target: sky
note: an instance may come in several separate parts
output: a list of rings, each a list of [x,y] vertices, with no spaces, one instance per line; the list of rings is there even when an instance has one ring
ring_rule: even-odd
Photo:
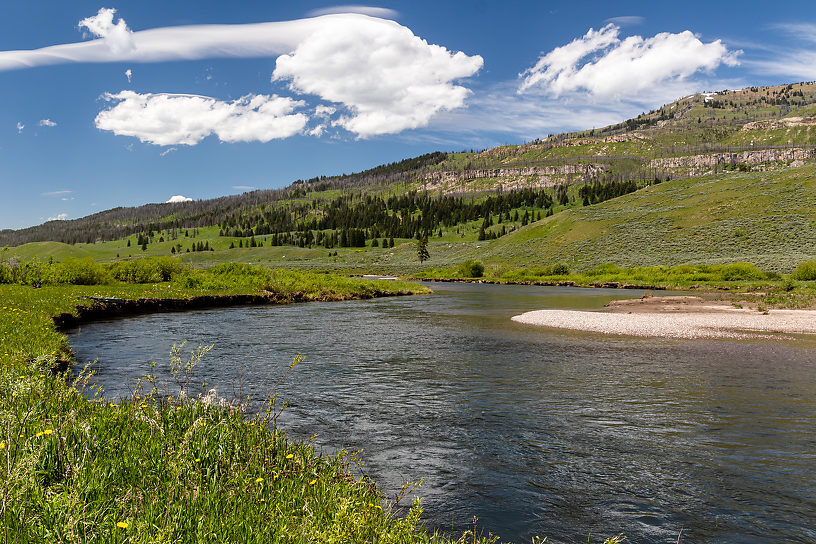
[[[412,0],[343,5],[331,2],[102,0],[7,0],[0,10],[0,229],[32,226],[50,220],[73,219],[115,207],[188,199],[205,199],[259,189],[284,187],[297,179],[353,172],[433,151],[458,151],[521,143],[563,131],[596,128],[621,121],[693,93],[816,80],[816,2],[790,0],[781,11],[764,2],[589,2]]]

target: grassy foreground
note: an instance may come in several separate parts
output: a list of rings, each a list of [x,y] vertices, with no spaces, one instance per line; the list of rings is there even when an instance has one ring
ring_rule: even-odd
[[[70,377],[50,374],[57,359],[71,355],[65,337],[54,329],[52,315],[75,309],[83,296],[142,297],[188,297],[204,294],[229,294],[258,292],[240,280],[230,287],[225,280],[203,272],[195,275],[197,287],[190,287],[178,278],[171,282],[146,285],[47,285],[37,290],[25,285],[0,285],[0,460],[2,464],[1,541],[9,542],[448,542],[445,538],[426,532],[419,522],[421,509],[417,501],[401,518],[368,478],[352,476],[353,456],[323,456],[307,443],[292,443],[276,428],[274,401],[258,414],[246,414],[243,405],[212,397],[192,399],[184,393],[182,377],[192,370],[204,352],[194,349],[187,358],[178,350],[170,361],[182,385],[177,395],[159,395],[147,378],[131,397],[115,405],[87,389],[88,370],[76,369]],[[263,288],[314,296],[357,296],[372,291],[424,289],[403,284],[368,282],[331,276],[278,271],[265,277],[273,279]],[[474,534],[465,534],[461,540],[474,541]],[[220,286],[212,288],[201,287],[209,282]],[[495,541],[488,536],[476,541]]]

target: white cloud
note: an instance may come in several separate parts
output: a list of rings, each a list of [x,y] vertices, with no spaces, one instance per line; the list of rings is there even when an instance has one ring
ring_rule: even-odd
[[[96,37],[102,38],[112,53],[117,54],[126,53],[132,51],[135,47],[133,37],[133,33],[127,26],[124,20],[120,17],[116,24],[113,23],[114,14],[116,13],[116,9],[105,8],[101,8],[95,16],[89,17],[81,20],[78,24],[78,28],[85,28]]]
[[[18,134],[22,132],[25,127],[25,125],[20,122],[17,122],[16,128],[17,127]]]
[[[96,16],[83,20],[83,26],[105,38],[84,42],[52,46],[34,50],[0,52],[0,71],[69,62],[151,62],[226,57],[278,57],[273,79],[287,81],[293,91],[314,95],[347,109],[334,120],[334,124],[364,137],[424,126],[437,112],[460,107],[470,91],[452,82],[474,75],[482,67],[483,61],[479,55],[469,56],[461,52],[454,53],[439,45],[429,44],[398,23],[357,13],[329,15],[292,21],[236,25],[207,25],[170,27],[131,32],[121,19],[113,25],[113,10],[103,10]]]
[[[57,123],[49,119],[44,119],[39,121],[39,126],[46,127],[53,127],[57,125]]]
[[[292,53],[278,56],[272,80],[289,80],[291,89],[296,92],[318,95],[324,100],[343,104],[351,110],[351,115],[343,115],[333,122],[361,137],[397,132],[426,125],[432,116],[441,110],[449,110],[462,106],[470,91],[451,82],[475,74],[483,64],[481,56],[468,56],[460,52],[453,54],[443,47],[430,44],[415,35],[408,29],[393,22],[348,15],[344,25],[326,27],[306,37]]]
[[[160,153],[160,156],[163,157],[172,152],[177,150],[177,148],[175,147],[171,147],[165,150]]]
[[[67,195],[72,193],[72,191],[70,190],[56,190],[58,191],[54,191],[44,192],[40,194],[43,196],[62,196]]]
[[[606,99],[613,98],[621,99],[673,81],[681,81],[700,71],[711,72],[721,64],[732,66],[738,65],[737,56],[741,51],[731,52],[719,39],[705,44],[689,31],[678,33],[660,33],[650,38],[634,36],[619,40],[619,27],[609,24],[597,31],[591,29],[583,36],[542,56],[534,66],[521,74],[520,92],[533,88],[539,88],[556,97],[565,93],[584,91],[595,97]]]
[[[223,142],[254,141],[267,142],[273,139],[286,138],[302,131],[308,119],[304,113],[293,113],[296,107],[303,106],[303,102],[275,95],[248,95],[237,100],[228,102],[205,96],[174,94],[139,94],[132,91],[122,91],[117,94],[108,94],[103,98],[116,104],[109,109],[101,111],[94,120],[97,128],[121,135],[136,137],[142,141],[158,145],[194,145],[213,133]]]
[[[236,190],[245,191],[252,191],[257,189],[257,187],[244,185],[235,185],[231,187]]]
[[[128,83],[131,83],[132,81],[132,71],[131,69],[127,69],[124,73],[127,79]]]
[[[48,217],[47,221],[63,221],[68,219],[68,214],[66,213],[61,213],[57,215],[52,217]]]
[[[315,17],[334,14],[345,14],[352,13],[361,14],[384,19],[395,19],[400,15],[397,11],[386,8],[357,5],[342,5],[338,6],[312,10],[306,15],[309,17]]]
[[[186,197],[182,195],[174,195],[169,198],[165,203],[175,203],[190,202],[194,199]]]

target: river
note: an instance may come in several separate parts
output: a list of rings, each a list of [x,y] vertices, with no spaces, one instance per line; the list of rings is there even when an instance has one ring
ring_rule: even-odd
[[[297,352],[306,357],[276,390],[289,405],[279,421],[292,437],[312,440],[325,451],[361,450],[366,469],[390,498],[408,481],[424,480],[416,495],[422,498],[426,526],[447,533],[462,533],[478,515],[477,526],[512,542],[528,542],[534,534],[558,542],[596,542],[622,532],[633,542],[675,542],[682,529],[681,542],[816,542],[816,345],[813,341],[687,341],[618,337],[541,329],[512,322],[509,318],[524,311],[546,308],[597,309],[612,298],[633,298],[642,293],[615,290],[467,284],[432,284],[435,295],[341,302],[231,308],[183,313],[155,314],[85,325],[69,333],[78,361],[98,359],[96,380],[111,398],[130,394],[137,378],[150,372],[149,361],[157,361],[156,374],[168,378],[170,344],[187,340],[187,347],[215,345],[197,370],[196,379],[229,399],[240,393],[259,400],[267,395]]]

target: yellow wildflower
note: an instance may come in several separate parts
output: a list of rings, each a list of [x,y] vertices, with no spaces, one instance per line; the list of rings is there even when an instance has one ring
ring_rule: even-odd
[[[0,441],[0,450],[4,450],[6,446],[6,445],[5,441]]]
[[[287,456],[286,454],[286,459],[291,459],[295,456],[292,454],[288,454]]]
[[[53,430],[51,429],[47,429],[42,433],[45,435],[49,435],[53,433]]]
[[[196,462],[200,462],[201,460],[200,458],[196,458],[195,461]]]
[[[128,523],[119,521],[121,522],[117,522],[116,526],[122,529],[126,529],[128,527]]]
[[[255,483],[260,483],[264,481],[265,480],[261,477],[258,477],[255,481]]]
[[[311,486],[315,485],[317,483],[317,479],[315,479],[309,482],[310,487]]]

